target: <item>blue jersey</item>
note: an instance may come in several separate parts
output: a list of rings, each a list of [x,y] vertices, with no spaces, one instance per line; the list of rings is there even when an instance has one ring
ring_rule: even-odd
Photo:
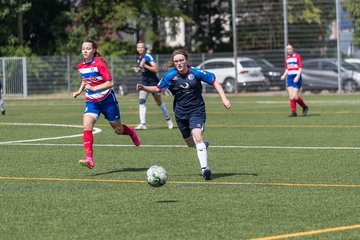
[[[212,86],[216,80],[215,75],[212,73],[188,66],[188,72],[184,75],[180,74],[175,67],[167,71],[159,83],[158,88],[162,91],[169,89],[174,96],[174,102],[173,106],[175,115],[177,119],[186,119],[193,113],[205,113],[205,103],[202,96],[202,86],[201,82],[204,82]]]
[[[153,72],[143,67],[139,69],[141,70],[142,76],[142,81],[144,84],[155,81],[157,84],[159,81],[159,80],[155,72]],[[145,64],[151,66],[155,65],[156,63],[153,57],[149,54],[145,54],[144,56],[138,55],[136,59],[137,64],[139,65],[142,60],[145,59]]]

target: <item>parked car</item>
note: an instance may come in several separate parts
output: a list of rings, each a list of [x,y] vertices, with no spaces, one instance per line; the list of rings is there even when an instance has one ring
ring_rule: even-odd
[[[262,73],[261,68],[253,59],[249,58],[238,58],[238,63],[237,67],[238,73],[238,90],[255,89],[263,91],[269,89],[269,83]],[[231,93],[235,92],[235,62],[234,58],[215,58],[204,61],[196,67],[202,69],[215,73],[217,81],[223,86],[225,93]]]
[[[360,59],[354,58],[347,58],[349,59],[344,59],[344,61],[345,61],[356,66],[356,67],[360,68]]]
[[[258,65],[263,69],[261,70],[266,79],[268,79],[270,84],[270,87],[277,87],[283,90],[286,88],[286,82],[281,80],[280,78],[284,71],[284,68],[275,67],[274,65],[267,60],[263,58],[254,58],[254,59]]]
[[[302,83],[303,90],[309,90],[314,92],[318,92],[322,90],[327,90],[334,91],[338,90],[338,68],[336,59],[328,58],[322,59],[315,59],[303,61],[303,72],[302,76],[303,80],[303,85]],[[360,85],[360,69],[353,65],[343,61],[341,67],[341,76],[342,88],[344,92],[348,93],[353,92],[359,89]]]

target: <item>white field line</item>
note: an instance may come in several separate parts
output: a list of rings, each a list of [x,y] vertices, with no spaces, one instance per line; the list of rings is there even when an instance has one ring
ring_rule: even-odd
[[[311,147],[303,146],[219,146],[211,145],[210,148],[216,148],[239,149],[296,149],[319,150],[360,150],[360,147],[323,147],[315,146]],[[66,138],[82,137],[84,134],[77,134],[75,135],[71,135],[54,137],[22,140],[0,142],[0,145],[37,146],[54,146],[61,147],[59,146],[68,147],[76,147],[83,146],[83,144],[63,144],[39,143],[28,143],[33,142],[49,140],[65,139]],[[84,126],[76,125],[56,124],[40,123],[0,123],[0,125],[8,125],[31,126],[40,126],[59,127],[82,128]],[[141,147],[160,148],[187,148],[187,145],[141,145]],[[134,147],[134,145],[112,144],[94,144],[95,147]],[[93,134],[97,134],[103,131],[99,128],[94,128]]]
[[[211,145],[210,148],[237,149],[282,149],[315,150],[360,150],[360,147],[317,147],[295,146],[219,146]],[[84,144],[56,144],[46,143],[31,143],[11,142],[0,142],[0,145],[27,146],[46,146],[69,147],[82,147]],[[139,147],[150,148],[187,148],[187,145],[153,145],[149,144],[147,145],[142,145]],[[134,145],[118,144],[94,144],[94,147],[134,147]]]
[[[1,142],[0,141],[0,145],[6,145],[19,143],[34,142],[40,141],[53,140],[69,138],[79,137],[83,136],[82,132],[81,134],[79,134],[63,136],[44,138],[31,139],[11,141]],[[40,123],[0,123],[0,125],[9,125],[28,126],[37,126],[56,127],[76,128],[83,128],[83,126],[77,125],[56,124]],[[93,134],[97,134],[103,131],[99,128],[95,128],[94,127]]]

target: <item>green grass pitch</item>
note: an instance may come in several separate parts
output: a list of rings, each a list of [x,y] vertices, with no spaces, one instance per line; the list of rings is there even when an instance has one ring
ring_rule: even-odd
[[[286,96],[229,96],[234,106],[229,111],[224,108],[218,96],[208,95],[206,99],[207,119],[204,138],[210,142],[209,154],[209,164],[213,172],[213,179],[207,183],[202,180],[195,150],[186,147],[177,128],[168,130],[160,110],[149,96],[148,103],[147,130],[138,132],[142,142],[141,148],[132,147],[129,137],[115,135],[102,116],[95,126],[103,131],[94,136],[94,158],[96,165],[92,170],[79,166],[78,162],[84,155],[82,144],[82,115],[85,99],[6,99],[7,115],[0,118],[0,239],[235,239],[360,239],[360,210],[359,206],[360,188],[360,95],[305,95],[304,99],[310,108],[308,117],[289,118],[289,104]],[[118,97],[123,123],[134,126],[138,123],[138,101],[136,96]],[[169,181],[162,188],[151,188],[145,181],[145,171],[152,165],[160,165],[166,168],[169,174]],[[173,97],[163,97],[170,110]]]

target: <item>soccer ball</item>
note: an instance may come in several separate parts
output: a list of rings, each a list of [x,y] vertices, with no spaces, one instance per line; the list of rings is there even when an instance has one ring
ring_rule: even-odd
[[[155,187],[159,187],[163,186],[166,182],[168,178],[168,174],[166,170],[161,166],[154,165],[156,166],[152,166],[147,170],[146,175],[147,181],[150,186]]]

